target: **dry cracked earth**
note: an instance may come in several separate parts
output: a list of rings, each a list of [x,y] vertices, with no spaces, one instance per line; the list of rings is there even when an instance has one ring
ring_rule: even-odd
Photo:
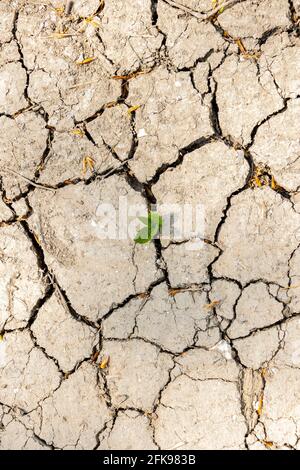
[[[225,2],[172,0],[76,0],[71,8],[61,0],[0,1],[0,172],[1,178],[0,227],[0,449],[300,449],[300,78],[299,0],[250,0]],[[100,240],[95,232],[98,202],[107,201],[117,207],[119,196],[126,196],[130,204],[192,203],[201,202],[205,207],[205,236],[202,250],[187,251],[188,239],[163,243],[159,238],[143,246],[127,240]]]

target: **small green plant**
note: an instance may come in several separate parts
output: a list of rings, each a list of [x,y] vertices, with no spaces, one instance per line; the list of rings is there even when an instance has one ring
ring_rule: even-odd
[[[139,219],[145,226],[138,231],[134,241],[139,244],[144,244],[149,242],[154,239],[155,236],[161,231],[162,227],[162,216],[155,212],[150,211],[147,217],[139,217]]]

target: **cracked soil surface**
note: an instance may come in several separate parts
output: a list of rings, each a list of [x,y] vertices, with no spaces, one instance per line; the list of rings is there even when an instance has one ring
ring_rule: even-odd
[[[0,449],[300,449],[300,72],[299,0],[232,0],[223,11],[222,1],[170,0],[76,0],[71,9],[61,0],[2,0],[0,6],[0,220]],[[187,249],[190,239],[163,241],[158,239],[142,246],[129,239],[99,239],[95,230],[99,202],[109,202],[117,209],[120,196],[145,208],[161,203],[204,204],[205,212],[204,246],[198,251]]]

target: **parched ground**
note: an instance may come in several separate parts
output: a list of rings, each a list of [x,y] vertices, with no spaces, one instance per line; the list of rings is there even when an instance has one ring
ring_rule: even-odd
[[[1,183],[0,222],[0,449],[300,449],[300,77],[299,0],[240,0],[236,1],[186,0],[76,0],[71,9],[61,0],[2,0],[0,6],[0,166]],[[200,203],[205,206],[204,246],[198,251],[186,250],[189,239],[136,245],[131,239],[100,240],[96,232],[98,202],[109,202],[117,208],[120,196],[126,196],[129,204]]]

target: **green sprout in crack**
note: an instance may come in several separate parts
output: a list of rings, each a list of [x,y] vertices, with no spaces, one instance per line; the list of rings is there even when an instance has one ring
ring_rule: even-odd
[[[134,240],[137,244],[144,244],[149,242],[154,239],[159,232],[161,232],[163,220],[162,221],[162,216],[155,212],[150,211],[147,217],[139,217],[139,219],[145,226],[138,231]]]

